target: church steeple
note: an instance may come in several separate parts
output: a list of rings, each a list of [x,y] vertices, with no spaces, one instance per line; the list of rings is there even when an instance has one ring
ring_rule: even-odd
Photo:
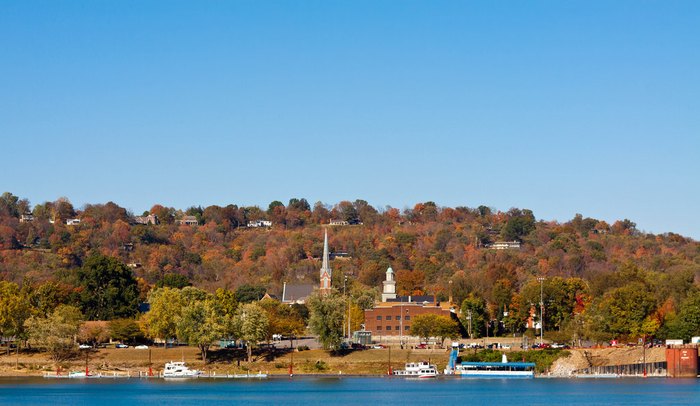
[[[329,264],[329,260],[328,239],[327,230],[324,230],[324,249],[323,253],[322,266],[320,270],[320,290],[321,294],[326,295],[331,294],[331,276],[332,272]]]
[[[393,269],[389,267],[386,272],[386,279],[383,283],[382,302],[387,302],[388,299],[396,299],[397,295],[396,294],[396,281],[395,281]]]

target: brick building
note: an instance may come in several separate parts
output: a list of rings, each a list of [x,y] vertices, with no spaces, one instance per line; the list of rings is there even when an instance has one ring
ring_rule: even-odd
[[[365,310],[365,330],[370,331],[374,337],[381,336],[411,336],[411,324],[414,317],[423,314],[433,314],[442,315],[450,317],[456,317],[450,310],[441,308],[433,303],[428,304],[413,302],[386,302],[372,309]]]

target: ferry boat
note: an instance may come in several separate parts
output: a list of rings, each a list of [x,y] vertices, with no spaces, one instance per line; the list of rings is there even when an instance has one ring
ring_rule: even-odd
[[[184,362],[170,362],[165,364],[165,367],[162,376],[165,378],[192,378],[200,376],[202,372],[198,370],[189,369]]]
[[[467,378],[534,378],[535,363],[521,362],[508,362],[505,354],[503,354],[502,362],[463,362],[455,367],[455,374]]]
[[[398,370],[393,372],[393,375],[411,378],[435,378],[438,374],[436,366],[423,361],[424,362],[410,363],[405,363],[405,370]]]

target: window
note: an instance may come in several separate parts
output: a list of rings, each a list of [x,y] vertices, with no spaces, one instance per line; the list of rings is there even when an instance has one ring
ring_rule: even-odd
[[[389,331],[391,330],[391,326],[386,326],[386,330]]]
[[[387,317],[386,315],[386,320],[392,320],[392,316],[388,315]]]
[[[379,315],[375,318],[378,320],[382,320],[382,317],[383,316]]]
[[[401,330],[400,326],[395,326],[395,330],[400,331],[401,331]]]
[[[408,315],[406,315],[404,319],[405,320],[410,320],[410,316]]]
[[[404,330],[407,331],[411,330],[410,329],[410,326],[406,325],[408,326],[404,326]]]
[[[399,321],[401,320],[401,316],[399,315],[400,316],[396,316],[396,320]]]

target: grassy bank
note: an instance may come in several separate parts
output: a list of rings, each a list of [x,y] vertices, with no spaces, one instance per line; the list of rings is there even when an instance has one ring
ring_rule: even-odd
[[[152,348],[148,350],[139,350],[132,348],[118,349],[112,348],[91,350],[87,353],[89,369],[94,372],[126,372],[137,375],[148,370],[149,364],[156,373],[161,370],[166,362],[184,360],[190,367],[213,373],[239,373],[264,371],[273,374],[287,374],[291,362],[294,366],[294,374],[341,374],[381,375],[386,373],[390,364],[393,369],[402,369],[406,362],[421,361],[430,361],[442,368],[447,364],[448,353],[444,350],[372,349],[336,354],[321,350],[296,351],[293,353],[287,350],[256,352],[253,362],[247,362],[244,351],[226,349],[210,351],[208,363],[202,362],[199,352],[195,347],[178,347],[176,348]],[[48,372],[55,372],[59,366],[62,371],[81,370],[85,368],[85,353],[56,365],[44,353],[20,353],[19,356],[11,355],[0,355],[0,375],[42,375]]]

